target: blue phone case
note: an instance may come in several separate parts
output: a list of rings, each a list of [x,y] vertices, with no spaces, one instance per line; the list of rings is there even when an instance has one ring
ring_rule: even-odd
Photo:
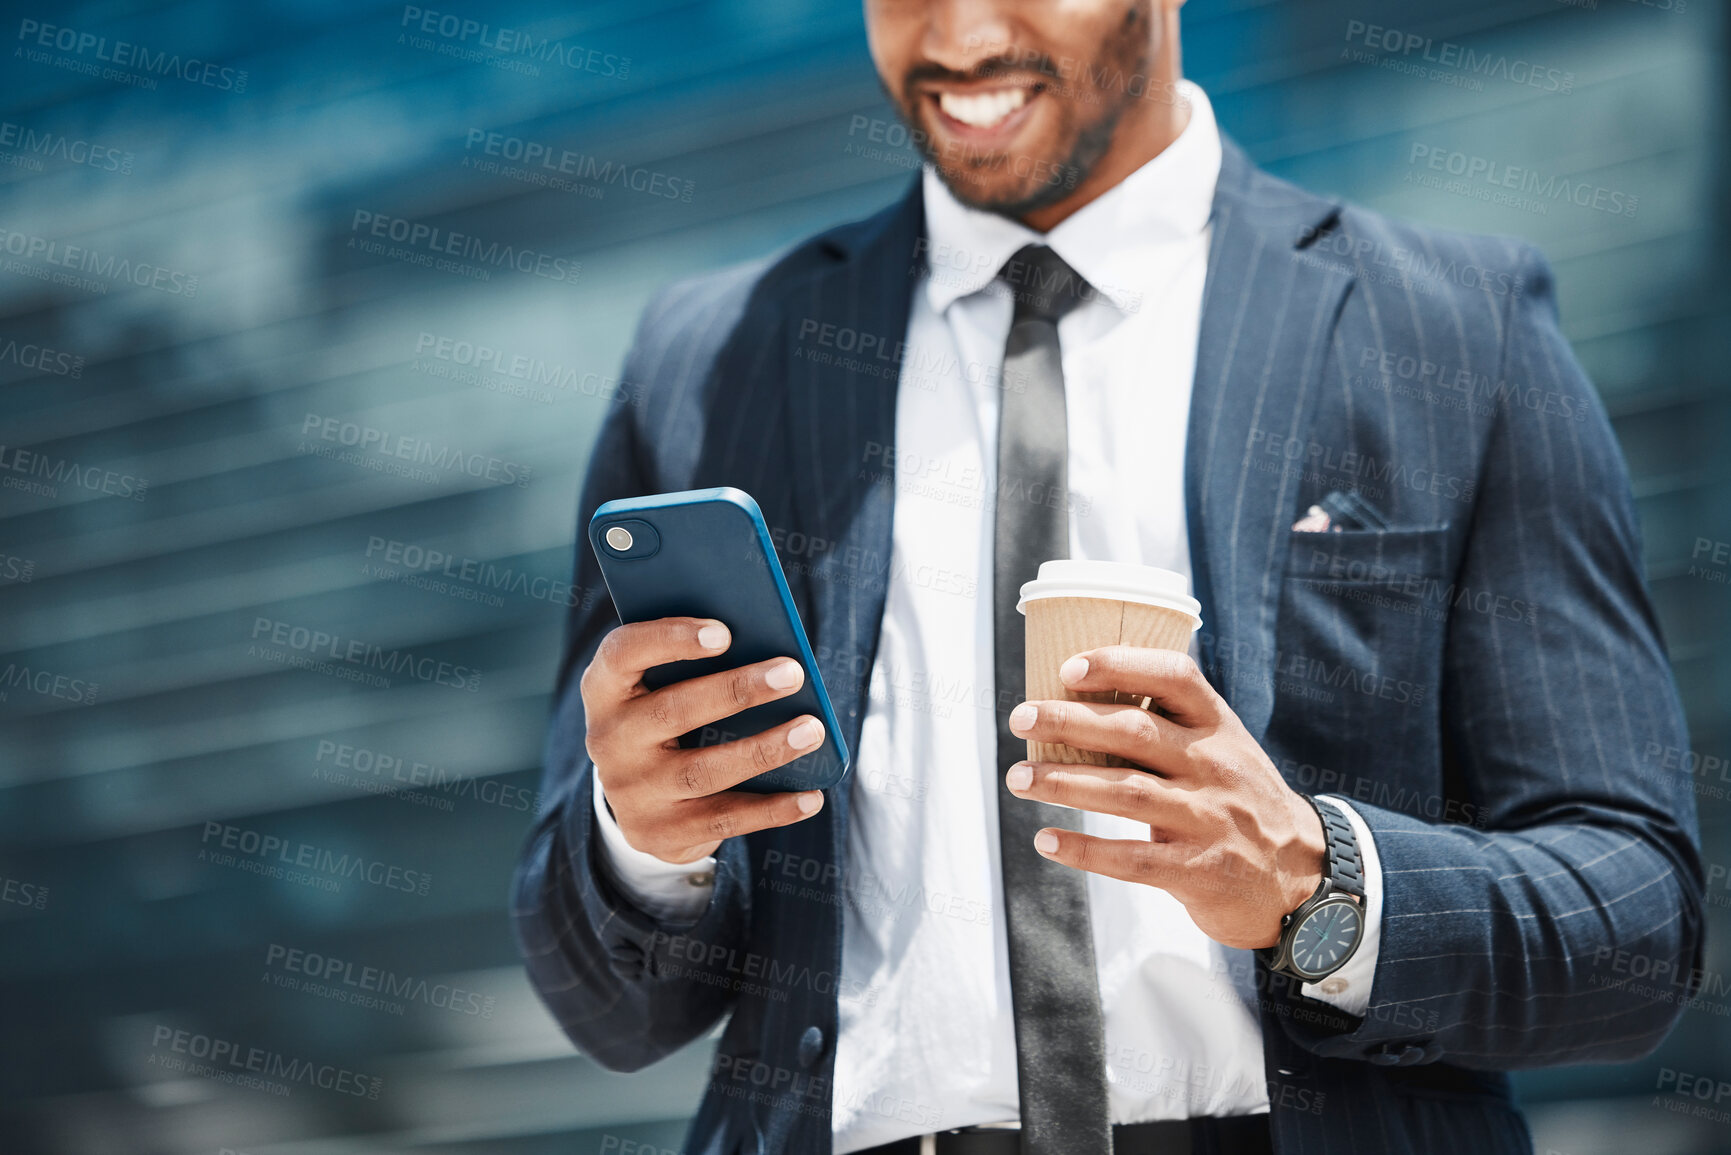
[[[720,487],[609,501],[600,506],[588,524],[588,537],[622,623],[672,616],[712,617],[729,626],[733,644],[717,657],[672,662],[647,670],[643,681],[652,688],[778,656],[792,656],[804,666],[805,680],[795,694],[747,709],[682,737],[682,746],[706,746],[750,736],[805,713],[821,718],[827,733],[819,749],[745,782],[736,789],[762,793],[835,787],[849,768],[849,755],[758,504],[740,488]],[[622,551],[606,543],[606,534],[617,526],[631,534],[631,545]]]

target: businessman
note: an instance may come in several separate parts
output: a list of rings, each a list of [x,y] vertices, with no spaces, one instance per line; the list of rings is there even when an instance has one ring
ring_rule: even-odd
[[[1688,748],[1681,710],[1643,581],[1629,482],[1601,405],[1558,329],[1549,267],[1522,243],[1424,230],[1307,193],[1262,173],[1219,131],[1205,94],[1180,76],[1178,0],[866,0],[870,54],[928,164],[898,204],[764,261],[672,286],[650,303],[625,369],[647,403],[615,410],[600,433],[581,498],[581,523],[606,499],[725,484],[747,489],[763,508],[843,732],[808,717],[708,748],[681,748],[678,737],[795,690],[803,672],[779,658],[648,691],[640,676],[658,663],[727,653],[727,622],[678,618],[620,626],[605,598],[573,611],[547,748],[547,799],[514,884],[517,932],[533,982],[572,1040],[607,1068],[635,1071],[725,1024],[686,1150],[692,1155],[1477,1152],[1531,1150],[1505,1071],[1642,1057],[1664,1038],[1687,991],[1631,990],[1614,960],[1641,957],[1655,973],[1689,977],[1701,965],[1702,887],[1691,790],[1645,752]],[[1070,656],[1063,682],[1117,701],[1024,701],[1019,585],[1050,557],[1139,562],[1187,575],[1204,619],[1189,655],[1114,645]],[[731,787],[839,736],[857,756],[837,789],[757,796]],[[1026,762],[1028,738],[1116,754],[1127,767]],[[597,565],[580,544],[576,583],[599,589]]]

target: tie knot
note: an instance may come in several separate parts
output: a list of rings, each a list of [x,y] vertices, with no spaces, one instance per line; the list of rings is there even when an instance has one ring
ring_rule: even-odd
[[[1028,245],[1017,251],[1000,269],[997,277],[1010,288],[1015,302],[1014,321],[1032,318],[1055,322],[1072,309],[1095,295],[1094,288],[1049,247],[1042,245]]]

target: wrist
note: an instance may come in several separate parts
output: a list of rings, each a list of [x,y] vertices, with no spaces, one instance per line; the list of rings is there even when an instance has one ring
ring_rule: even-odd
[[[1322,981],[1349,963],[1366,934],[1365,888],[1364,867],[1350,813],[1346,809],[1300,794],[1297,800],[1309,809],[1323,838],[1322,869],[1314,889],[1281,919],[1281,930],[1272,952],[1265,958],[1270,968],[1312,983]],[[1306,832],[1312,830],[1308,823],[1298,828]]]
[[[1281,911],[1283,915],[1291,914],[1314,895],[1323,882],[1327,866],[1327,839],[1322,822],[1313,805],[1301,795],[1288,791],[1287,799],[1294,829],[1282,857],[1282,878]]]

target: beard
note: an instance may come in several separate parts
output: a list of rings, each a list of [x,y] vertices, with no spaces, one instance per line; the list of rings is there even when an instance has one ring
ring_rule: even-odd
[[[956,198],[970,207],[1016,219],[1063,201],[1088,179],[1112,145],[1119,123],[1135,101],[1152,97],[1149,0],[1137,0],[1091,63],[1066,80],[1050,56],[1034,51],[1007,52],[983,61],[965,74],[930,63],[915,65],[904,77],[900,94],[884,90],[909,128],[911,138]],[[924,80],[963,82],[1017,75],[1034,74],[1042,99],[1055,102],[1056,139],[1038,156],[942,147],[928,119],[939,115],[916,87]],[[1017,174],[1017,160],[1029,162],[1030,175]]]

